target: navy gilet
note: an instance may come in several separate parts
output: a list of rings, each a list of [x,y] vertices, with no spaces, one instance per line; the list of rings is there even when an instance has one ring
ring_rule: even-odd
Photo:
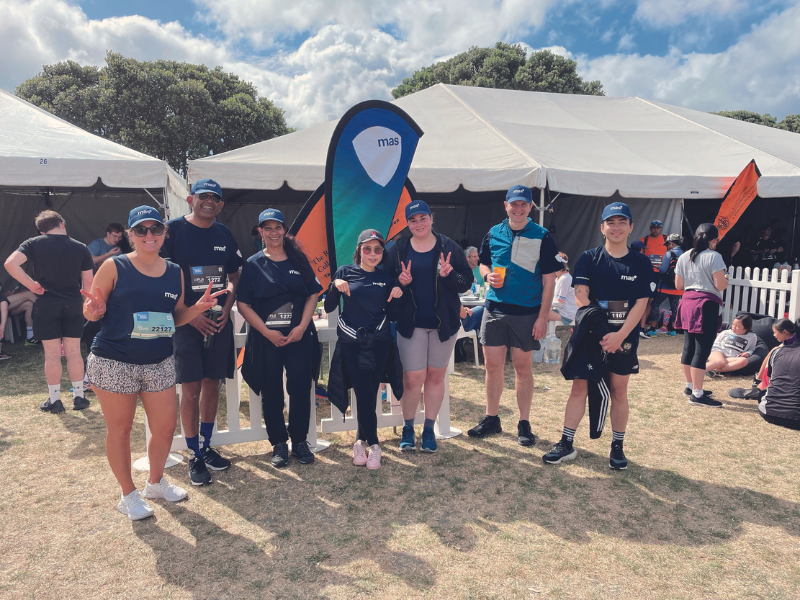
[[[181,294],[181,270],[179,266],[166,260],[166,271],[159,277],[151,277],[138,272],[126,254],[113,258],[117,271],[117,282],[106,302],[106,311],[103,318],[101,331],[95,338],[90,351],[97,356],[133,364],[156,364],[171,356],[173,352],[171,337],[160,337],[149,339],[138,339],[130,337],[133,331],[135,314],[144,312],[173,313]]]

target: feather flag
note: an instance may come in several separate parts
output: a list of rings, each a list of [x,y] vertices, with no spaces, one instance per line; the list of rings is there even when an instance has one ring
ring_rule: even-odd
[[[757,183],[761,174],[754,160],[752,160],[739,175],[728,190],[715,220],[715,224],[719,232],[720,241],[735,224],[757,194]]]

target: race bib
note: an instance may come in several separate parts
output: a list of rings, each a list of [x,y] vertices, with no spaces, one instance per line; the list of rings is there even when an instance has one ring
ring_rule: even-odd
[[[224,288],[226,284],[226,271],[224,266],[216,265],[209,265],[205,266],[190,267],[191,279],[191,287],[194,292],[203,292],[208,286],[210,282],[212,285],[212,291],[218,291]]]
[[[663,257],[661,255],[651,254],[649,257],[651,262],[653,266],[658,267],[662,264]]]
[[[293,307],[292,303],[286,303],[271,313],[264,322],[266,326],[271,329],[287,327],[291,325],[292,313]]]
[[[169,313],[155,312],[139,312],[133,314],[134,327],[130,338],[139,339],[151,339],[163,337],[172,337],[175,331],[173,315]]]
[[[608,323],[611,325],[623,325],[630,311],[630,303],[627,301],[598,301],[599,306],[607,311],[608,319]]]
[[[747,345],[747,338],[733,334],[729,334],[727,341],[727,347],[731,350],[740,353],[744,352]]]

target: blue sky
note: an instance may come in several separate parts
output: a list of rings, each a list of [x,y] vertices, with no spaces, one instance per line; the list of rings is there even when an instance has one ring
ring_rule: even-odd
[[[289,124],[300,128],[337,117],[354,103],[369,98],[390,98],[390,90],[416,69],[474,46],[487,46],[499,41],[524,44],[531,49],[547,48],[577,60],[582,77],[601,80],[609,96],[639,96],[701,110],[747,109],[782,116],[800,112],[800,5],[783,0],[507,0],[293,0],[137,0],[0,0],[0,29],[6,51],[0,66],[0,87],[10,89],[39,72],[42,65],[68,59],[101,66],[107,49],[142,60],[162,58],[219,65],[249,81],[286,111]]]

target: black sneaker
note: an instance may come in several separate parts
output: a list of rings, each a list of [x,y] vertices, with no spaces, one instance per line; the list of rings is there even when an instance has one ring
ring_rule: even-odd
[[[65,412],[65,409],[61,400],[60,399],[51,404],[49,397],[47,400],[39,405],[40,411],[47,412],[53,414],[57,414]]]
[[[205,463],[201,457],[197,457],[195,456],[189,460],[189,473],[191,484],[195,486],[201,486],[209,484],[212,482],[211,476],[206,467]]]
[[[272,466],[279,468],[285,468],[288,464],[288,445],[285,441],[284,443],[279,443],[273,446],[273,455],[271,461]]]
[[[37,339],[33,338],[29,338],[28,340],[27,338],[24,344],[26,346],[31,346],[40,345],[41,341]]]
[[[572,443],[560,441],[554,445],[549,452],[542,457],[544,462],[550,464],[558,464],[565,460],[571,460],[575,459],[577,455],[577,451],[574,450]]]
[[[685,387],[683,394],[687,396],[691,395],[693,390],[689,387]],[[708,396],[710,396],[715,392],[708,390],[703,390],[704,394]]]
[[[493,416],[485,415],[476,426],[468,430],[468,435],[471,437],[482,438],[488,435],[502,432],[501,422],[498,416]]]
[[[73,410],[82,410],[90,406],[91,403],[84,397],[73,397]]]
[[[616,470],[627,470],[628,462],[623,451],[623,444],[620,442],[612,442],[609,458],[609,468]]]
[[[755,400],[760,401],[762,397],[766,394],[767,389],[760,389],[756,387],[752,387],[749,391],[745,393],[743,397],[744,399]]]
[[[216,451],[210,447],[205,447],[201,449],[201,456],[207,468],[216,471],[220,471],[228,469],[231,465],[231,461],[224,458]]]
[[[518,444],[524,446],[530,446],[535,444],[536,440],[535,436],[532,434],[531,427],[529,421],[525,420],[520,420],[518,423]]]
[[[699,399],[692,394],[689,398],[689,403],[695,405],[710,407],[721,407],[722,403],[709,397],[707,394],[703,394]]]
[[[315,460],[314,454],[310,450],[307,440],[297,443],[293,443],[292,448],[292,456],[296,457],[301,464],[312,464]]]
[[[743,388],[739,387],[734,387],[736,388],[732,388],[728,391],[728,395],[732,398],[739,399],[744,399],[745,395],[748,391]]]

